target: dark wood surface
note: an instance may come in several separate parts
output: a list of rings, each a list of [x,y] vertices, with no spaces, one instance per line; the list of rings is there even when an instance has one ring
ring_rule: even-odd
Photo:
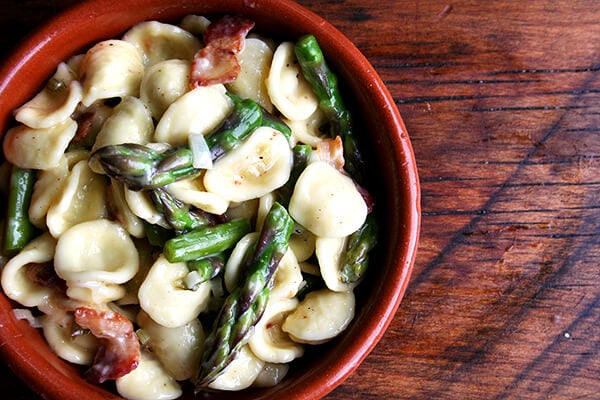
[[[423,218],[419,251],[411,282],[399,311],[381,342],[351,377],[326,398],[335,399],[600,399],[600,2],[593,0],[561,1],[492,1],[302,0],[302,4],[326,18],[356,43],[388,85],[409,130],[420,170]],[[8,53],[17,40],[74,0],[2,0],[0,7],[0,55]],[[11,393],[16,400],[36,397],[3,366],[0,370],[0,393]]]

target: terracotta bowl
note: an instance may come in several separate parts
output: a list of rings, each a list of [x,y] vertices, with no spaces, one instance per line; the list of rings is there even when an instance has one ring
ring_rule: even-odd
[[[323,397],[344,381],[371,351],[380,339],[394,316],[404,294],[412,268],[419,234],[420,218],[420,196],[416,166],[412,149],[405,127],[392,98],[372,66],[350,41],[328,22],[292,1],[280,0],[97,0],[82,3],[58,16],[29,37],[3,65],[0,71],[0,133],[13,123],[11,111],[32,97],[52,74],[59,62],[101,40],[119,36],[137,22],[152,19],[175,23],[184,15],[193,13],[207,16],[226,13],[242,14],[256,21],[255,31],[281,39],[294,39],[305,33],[313,33],[318,39],[330,64],[339,77],[363,137],[363,146],[369,158],[369,189],[376,197],[378,210],[385,219],[380,242],[373,255],[369,276],[359,287],[357,294],[358,311],[350,327],[336,340],[308,351],[301,359],[293,363],[289,373],[282,383],[272,388],[214,395],[214,398],[275,399],[315,399]],[[89,384],[80,377],[81,370],[57,358],[51,351],[38,331],[13,316],[11,302],[0,293],[0,352],[7,363],[24,382],[46,399],[69,400],[119,398],[109,386],[100,387]]]

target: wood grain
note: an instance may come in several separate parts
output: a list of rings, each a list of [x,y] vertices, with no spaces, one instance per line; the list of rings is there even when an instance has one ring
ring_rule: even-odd
[[[600,179],[600,3],[596,1],[489,1],[301,0],[303,4],[329,20],[358,45],[385,81],[406,123],[419,164],[422,189],[423,227],[417,262],[406,296],[388,331],[370,356],[344,384],[332,392],[327,399],[594,399],[600,396]],[[4,56],[24,34],[73,1],[13,1],[0,3],[0,49]],[[16,399],[36,398],[3,367],[0,389],[14,393]]]

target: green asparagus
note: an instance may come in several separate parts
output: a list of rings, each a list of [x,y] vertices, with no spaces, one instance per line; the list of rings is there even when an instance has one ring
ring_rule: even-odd
[[[158,211],[162,213],[169,224],[172,228],[179,232],[188,231],[205,226],[214,225],[215,221],[210,214],[183,202],[174,197],[169,191],[162,187],[158,187],[150,192],[154,204]]]
[[[370,250],[377,244],[377,235],[378,227],[374,216],[372,213],[367,216],[365,223],[354,233],[350,235],[346,249],[342,259],[342,267],[340,273],[340,280],[344,283],[350,283],[358,281],[364,274],[368,265],[369,255]]]
[[[163,253],[169,262],[185,262],[217,254],[234,246],[243,236],[251,231],[251,224],[249,219],[244,218],[240,218],[220,224],[195,229],[172,238],[167,241],[163,248]]]
[[[296,42],[295,51],[302,73],[312,87],[314,92],[319,100],[319,107],[324,113],[330,122],[330,137],[340,135],[342,139],[344,148],[345,166],[348,172],[360,182],[364,173],[364,162],[356,142],[353,131],[353,125],[351,113],[344,103],[338,84],[337,76],[331,70],[327,64],[324,55],[316,38],[312,35],[305,35]]]
[[[195,382],[196,393],[201,391],[221,373],[236,356],[242,346],[246,344],[253,327],[263,314],[270,291],[272,280],[281,259],[287,250],[290,236],[292,232],[294,224],[286,209],[278,203],[274,203],[266,218],[252,257],[247,265],[242,284],[230,293],[221,309],[211,332],[207,337],[200,370]]]
[[[286,207],[288,206],[290,199],[299,176],[306,167],[309,161],[310,156],[312,152],[312,147],[308,145],[303,145],[299,144],[293,147],[293,166],[288,181],[281,187],[277,189],[278,201]]]
[[[126,184],[129,189],[137,191],[145,189],[152,189],[172,183],[180,179],[193,177],[198,175],[201,171],[193,167],[193,158],[191,150],[186,147],[173,148],[161,153],[143,145],[132,143],[105,146],[95,151],[90,158],[89,162],[99,161],[107,175]]]
[[[234,107],[218,128],[217,128],[205,138],[211,153],[211,158],[214,161],[220,158],[226,153],[234,148],[246,138],[257,128],[262,124],[263,114],[261,108],[257,103],[250,99],[243,99],[231,93],[227,93],[234,103]]]
[[[4,237],[4,252],[8,254],[21,250],[33,237],[35,233],[35,228],[30,221],[28,215],[29,206],[31,202],[36,175],[34,170],[20,168],[16,166],[12,166],[10,180],[7,209]]]
[[[270,113],[263,108],[261,108],[262,112],[262,126],[266,126],[275,129],[280,132],[289,140],[290,140],[292,133],[291,129],[286,123],[276,116]]]
[[[190,271],[184,280],[185,285],[188,289],[195,290],[198,286],[198,285],[216,277],[223,269],[225,265],[225,256],[222,252],[215,255],[188,261],[187,266]]]
[[[162,248],[167,241],[174,236],[173,230],[165,228],[161,226],[156,224],[152,224],[146,221],[143,221],[144,228],[144,232],[149,243],[153,246],[161,247]]]

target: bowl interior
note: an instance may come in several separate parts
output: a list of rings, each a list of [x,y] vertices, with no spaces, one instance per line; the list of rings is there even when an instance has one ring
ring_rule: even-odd
[[[369,190],[375,194],[378,211],[385,221],[381,238],[371,261],[370,274],[357,291],[357,314],[350,327],[336,340],[308,351],[306,355],[293,364],[286,379],[276,387],[237,393],[215,394],[214,398],[236,399],[290,398],[305,399],[323,397],[343,381],[369,353],[379,340],[396,312],[407,285],[414,260],[420,225],[420,196],[415,160],[406,130],[392,98],[374,69],[349,40],[325,20],[295,3],[287,0],[183,0],[166,2],[162,0],[135,0],[115,3],[111,0],[97,0],[83,3],[60,15],[29,37],[0,70],[0,133],[13,123],[11,111],[32,97],[52,74],[59,62],[101,40],[119,36],[137,22],[154,19],[166,22],[177,22],[184,15],[242,14],[256,21],[255,31],[283,40],[296,38],[305,33],[312,33],[317,37],[331,66],[339,76],[342,88],[352,108],[369,164]],[[49,350],[40,334],[23,321],[16,321],[11,310],[14,304],[0,294],[0,349],[7,362],[25,382],[48,399],[102,399],[116,397],[109,391],[89,384],[80,378],[80,370],[60,360]]]

